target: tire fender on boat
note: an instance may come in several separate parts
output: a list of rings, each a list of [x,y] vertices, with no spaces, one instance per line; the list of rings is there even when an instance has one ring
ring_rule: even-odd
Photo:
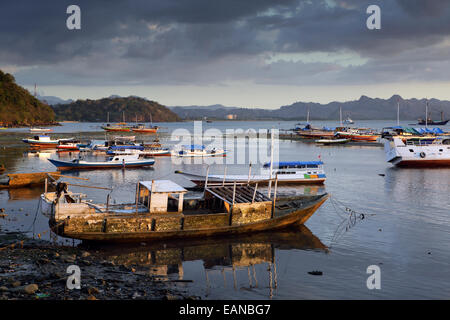
[[[420,152],[420,154],[419,154],[421,158],[425,158],[426,156],[425,152]]]

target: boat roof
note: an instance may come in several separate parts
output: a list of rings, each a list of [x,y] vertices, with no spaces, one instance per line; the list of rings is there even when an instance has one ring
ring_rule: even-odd
[[[154,180],[152,181],[140,181],[139,184],[151,191],[152,189],[152,184],[154,184],[154,188],[152,192],[165,193],[184,193],[188,191],[181,186],[174,182],[170,180]]]
[[[300,165],[323,165],[323,162],[321,161],[291,161],[289,162],[275,162],[273,163],[273,167],[292,167]],[[270,162],[264,164],[264,167],[270,167]]]
[[[203,145],[193,144],[191,145],[184,145],[181,147],[188,149],[194,149],[201,150],[205,149],[205,146]]]

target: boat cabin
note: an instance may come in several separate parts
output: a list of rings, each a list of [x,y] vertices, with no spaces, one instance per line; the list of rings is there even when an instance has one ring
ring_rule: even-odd
[[[313,175],[324,175],[323,166],[323,161],[292,161],[290,162],[275,162],[273,165],[273,170],[272,175],[295,174],[297,173]],[[264,169],[270,169],[270,162],[264,164]]]
[[[169,180],[153,180],[151,181],[140,181],[138,185],[138,203],[145,206],[149,209],[149,213],[161,213],[174,212],[181,213],[183,210],[183,198],[187,190],[174,182]],[[169,198],[171,200],[171,204],[169,207]],[[174,206],[174,202],[177,204]]]

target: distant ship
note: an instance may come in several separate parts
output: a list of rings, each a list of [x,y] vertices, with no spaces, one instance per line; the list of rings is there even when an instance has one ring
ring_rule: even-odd
[[[428,100],[426,103],[426,110],[425,114],[426,116],[426,120],[424,119],[418,119],[418,125],[446,125],[450,120],[444,120],[444,114],[442,110],[441,113],[441,121],[433,121],[430,116],[431,112],[429,114],[428,111]]]

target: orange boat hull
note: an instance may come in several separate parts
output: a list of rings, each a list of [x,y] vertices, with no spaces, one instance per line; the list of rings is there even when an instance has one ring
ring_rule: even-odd
[[[132,129],[133,132],[142,133],[156,133],[157,131],[157,129]]]

